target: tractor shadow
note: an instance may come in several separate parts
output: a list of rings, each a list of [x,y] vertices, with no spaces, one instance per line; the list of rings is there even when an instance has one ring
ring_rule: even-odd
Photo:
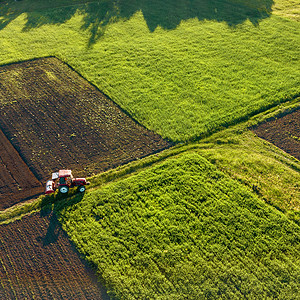
[[[55,243],[58,239],[60,234],[64,232],[58,218],[60,211],[76,204],[80,202],[83,198],[85,193],[72,193],[72,192],[67,195],[63,195],[59,193],[56,193],[52,195],[44,197],[42,204],[42,208],[40,212],[40,217],[44,218],[46,216],[49,220],[49,225],[46,232],[45,236],[40,240],[44,246]]]
[[[57,215],[56,216],[55,212],[52,212],[48,215],[49,219],[49,226],[48,226],[46,234],[41,240],[43,247],[44,247],[57,242],[59,236],[62,231],[62,229],[61,225],[58,220]]]
[[[40,242],[43,247],[51,246],[51,244],[60,243],[59,239],[61,234],[63,239],[67,239],[69,242],[73,251],[78,255],[81,261],[85,268],[85,270],[90,278],[99,289],[101,295],[100,299],[105,300],[111,299],[108,294],[104,284],[104,280],[99,273],[96,275],[97,270],[97,266],[91,263],[86,261],[85,258],[78,251],[75,244],[69,239],[67,234],[64,230],[58,218],[61,211],[78,203],[83,199],[85,193],[78,193],[74,191],[70,191],[68,195],[63,195],[59,193],[44,197],[44,202],[40,214],[40,218],[48,218],[49,224],[45,234],[42,237],[38,238],[38,242]]]
[[[62,24],[69,20],[78,12],[83,15],[83,23],[81,29],[85,31],[89,36],[88,46],[91,46],[104,35],[107,25],[129,19],[138,12],[142,12],[146,23],[151,33],[158,27],[168,30],[174,29],[184,20],[195,18],[199,20],[214,20],[220,22],[225,22],[230,26],[235,26],[249,19],[254,25],[258,25],[260,21],[271,16],[272,10],[273,0],[177,0],[170,1],[160,0],[119,0],[89,1],[85,0],[79,1],[74,5],[70,5],[68,1],[51,1],[47,3],[43,0],[38,0],[33,2],[28,0],[17,1],[7,0],[0,0],[0,30],[7,26],[10,22],[22,14],[26,12],[26,20],[23,31],[27,31],[47,24]]]

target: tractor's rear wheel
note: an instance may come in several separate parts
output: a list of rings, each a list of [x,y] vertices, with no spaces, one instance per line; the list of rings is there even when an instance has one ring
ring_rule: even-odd
[[[69,187],[67,186],[60,186],[59,188],[59,192],[63,194],[64,194],[68,193],[69,189]]]
[[[79,186],[77,190],[81,193],[83,193],[86,189],[86,187],[84,186]]]

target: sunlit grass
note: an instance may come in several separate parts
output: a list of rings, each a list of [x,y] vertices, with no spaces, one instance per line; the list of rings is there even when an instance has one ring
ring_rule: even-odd
[[[300,21],[300,1],[298,0],[276,0],[272,8],[273,9],[273,13],[280,16],[287,17],[293,20]]]
[[[123,18],[103,24],[97,29],[93,28],[92,20],[102,13],[100,5],[95,13],[83,16],[80,12],[74,14],[74,5],[69,15],[64,9],[42,11],[28,14],[24,13],[4,27],[0,32],[0,62],[5,63],[43,56],[54,55],[67,62],[120,105],[142,124],[168,138],[176,141],[191,139],[216,130],[222,126],[226,126],[257,112],[292,98],[299,94],[299,37],[300,24],[274,16],[254,24],[247,20],[232,27],[224,21],[190,19],[182,20],[178,26],[170,30],[160,27],[158,20],[157,27],[149,28],[149,15],[146,21],[142,11],[137,11],[131,15],[129,19]]]
[[[293,299],[300,287],[297,279],[300,275],[299,260],[299,226],[290,221],[280,212],[264,203],[242,185],[226,176],[207,161],[190,150],[190,151],[131,177],[108,185],[86,194],[82,201],[59,211],[61,223],[71,238],[81,252],[97,269],[106,283],[109,291],[119,299],[238,299],[242,298],[255,299],[277,298]]]

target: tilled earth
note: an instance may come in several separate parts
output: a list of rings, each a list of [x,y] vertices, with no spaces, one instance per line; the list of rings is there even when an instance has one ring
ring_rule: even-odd
[[[255,128],[253,130],[256,135],[272,143],[283,150],[296,158],[300,161],[300,109],[299,109],[291,113],[261,124]]]
[[[0,67],[0,129],[4,134],[37,179],[44,184],[51,174],[59,169],[72,169],[74,176],[79,177],[92,175],[162,150],[170,146],[169,142],[140,125],[131,118],[107,97],[68,66],[54,57],[49,57]],[[15,169],[9,172],[13,175],[18,172],[19,164],[16,164]],[[6,194],[2,193],[0,197],[0,202],[4,201]],[[6,174],[0,174],[0,180],[5,179]],[[5,158],[1,163],[6,166]],[[9,198],[14,198],[12,193]]]
[[[29,169],[15,149],[7,139],[0,129],[0,209],[4,209],[9,207],[15,204],[21,200],[43,192],[44,189],[41,184]]]
[[[75,247],[71,244],[57,219],[55,214],[52,213],[42,217],[38,214],[28,216],[9,224],[0,226],[0,299],[74,299],[78,300],[83,299],[109,299],[104,289],[97,280],[95,273],[80,257]]]

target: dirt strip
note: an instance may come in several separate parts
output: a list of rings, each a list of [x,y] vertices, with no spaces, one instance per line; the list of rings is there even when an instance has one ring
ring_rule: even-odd
[[[0,129],[0,208],[1,210],[11,206],[17,203],[22,199],[25,199],[41,193],[43,192],[43,188],[41,184],[33,174],[15,149],[8,140]]]
[[[267,122],[261,124],[252,130],[258,136],[272,143],[283,150],[296,158],[300,161],[300,109],[299,109],[291,113],[271,120]]]

